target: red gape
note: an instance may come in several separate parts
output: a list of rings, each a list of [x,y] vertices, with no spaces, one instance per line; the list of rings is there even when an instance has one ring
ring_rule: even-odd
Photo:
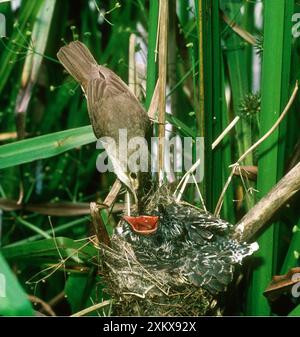
[[[143,215],[135,217],[131,216],[123,216],[124,220],[130,224],[133,230],[137,233],[144,235],[148,235],[152,234],[156,232],[158,227],[158,223],[159,217],[157,216],[151,216]]]

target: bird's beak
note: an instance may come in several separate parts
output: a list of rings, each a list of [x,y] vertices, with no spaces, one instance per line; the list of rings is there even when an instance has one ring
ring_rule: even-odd
[[[151,216],[143,215],[135,217],[131,216],[123,216],[123,219],[131,226],[133,231],[139,234],[144,235],[148,235],[153,234],[157,231],[159,218],[158,216]]]
[[[115,174],[116,174],[120,181],[124,183],[132,194],[133,195],[135,204],[138,204],[137,191],[139,186],[139,182],[137,174],[133,172],[126,172],[120,161],[116,156],[116,151],[113,145],[115,145],[113,143],[109,143],[109,141],[105,142],[107,143],[103,143],[103,145],[112,163],[114,170]]]

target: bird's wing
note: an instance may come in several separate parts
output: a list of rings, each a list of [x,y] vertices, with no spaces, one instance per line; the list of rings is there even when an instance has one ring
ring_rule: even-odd
[[[234,274],[235,266],[241,263],[246,256],[251,255],[257,250],[257,245],[255,244],[238,243],[237,241],[229,239],[219,239],[219,241],[202,245],[196,245],[193,243],[188,242],[184,249],[187,250],[187,256],[184,260],[182,269],[185,276],[187,276],[192,283],[202,287],[213,293],[225,291],[228,284],[232,281]]]
[[[185,247],[189,249],[191,258],[190,259],[188,251],[184,262],[183,273],[194,285],[203,287],[204,288],[212,293],[218,293],[226,290],[226,286],[233,280],[234,264],[231,257],[232,251],[226,247],[222,252],[222,248],[218,244],[214,243],[195,247],[194,243]]]
[[[125,87],[117,81],[112,82],[112,81],[102,76],[94,79],[88,82],[86,94],[87,100],[87,104],[89,115],[95,134],[97,138],[107,136],[115,138],[115,133],[119,130],[115,130],[118,125],[118,117],[119,112],[116,105],[115,98],[120,95],[128,95]]]
[[[217,218],[208,212],[202,212],[187,205],[181,205],[176,207],[177,209],[175,213],[176,220],[178,218],[185,228],[187,233],[187,239],[193,242],[202,244],[206,241],[214,241],[216,236],[224,236],[229,232],[232,225],[225,221],[219,218]]]
[[[101,77],[91,80],[88,84],[86,93],[89,113],[96,137],[99,138],[105,136],[109,136],[118,139],[119,135],[119,129],[127,129],[129,139],[137,136],[144,137],[149,124],[149,120],[145,111],[137,99],[123,81],[111,71],[104,67],[100,66],[99,67],[103,71],[99,73]],[[105,71],[101,68],[105,68]]]
[[[92,99],[96,102],[103,98],[111,98],[115,96],[121,95],[125,95],[132,100],[137,104],[140,105],[140,103],[136,97],[126,83],[116,74],[110,69],[100,65],[98,65],[98,72],[99,78],[97,78],[97,82],[94,82],[94,86],[96,83],[96,89],[94,93],[95,94]]]

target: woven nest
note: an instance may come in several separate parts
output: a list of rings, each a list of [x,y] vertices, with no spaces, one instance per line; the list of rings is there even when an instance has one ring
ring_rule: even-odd
[[[107,288],[104,290],[113,298],[113,303],[112,314],[118,316],[198,316],[212,314],[216,314],[216,301],[214,297],[204,289],[194,286],[186,279],[180,279],[174,275],[160,271],[150,271],[145,269],[137,260],[129,244],[117,236],[113,236],[111,247],[101,246],[102,258],[102,272]]]
[[[112,315],[119,316],[188,316],[219,315],[216,297],[203,288],[194,286],[190,281],[177,273],[172,274],[169,269],[166,273],[162,270],[148,270],[138,261],[130,244],[118,235],[113,235],[111,239],[111,247],[100,244],[101,258],[101,273],[104,279],[106,286],[105,291],[113,298]],[[146,214],[151,214],[158,204],[168,204],[174,202],[173,194],[170,185],[163,185],[159,189],[145,197]],[[132,208],[131,213],[136,215],[136,209]]]

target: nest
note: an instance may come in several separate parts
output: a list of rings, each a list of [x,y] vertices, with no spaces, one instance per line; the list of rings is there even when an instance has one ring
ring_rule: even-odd
[[[101,261],[100,272],[106,286],[104,290],[113,300],[112,311],[112,315],[119,316],[189,316],[218,315],[219,313],[216,297],[203,288],[195,286],[186,278],[179,273],[155,269],[147,270],[137,259],[131,245],[120,236],[115,234],[111,239],[111,243],[110,247],[100,243]],[[145,210],[145,214],[151,214],[156,209],[158,204],[162,204],[166,205],[174,202],[172,187],[169,185],[164,185],[155,191],[151,191],[144,199]],[[132,207],[131,214],[137,214],[137,210]]]
[[[102,273],[106,286],[105,291],[112,297],[113,301],[112,314],[116,316],[198,316],[212,314],[216,314],[217,303],[215,298],[203,288],[196,287],[187,280],[163,271],[150,271],[140,264],[128,243],[118,236],[113,236],[111,248],[103,245],[100,248],[102,255]]]

